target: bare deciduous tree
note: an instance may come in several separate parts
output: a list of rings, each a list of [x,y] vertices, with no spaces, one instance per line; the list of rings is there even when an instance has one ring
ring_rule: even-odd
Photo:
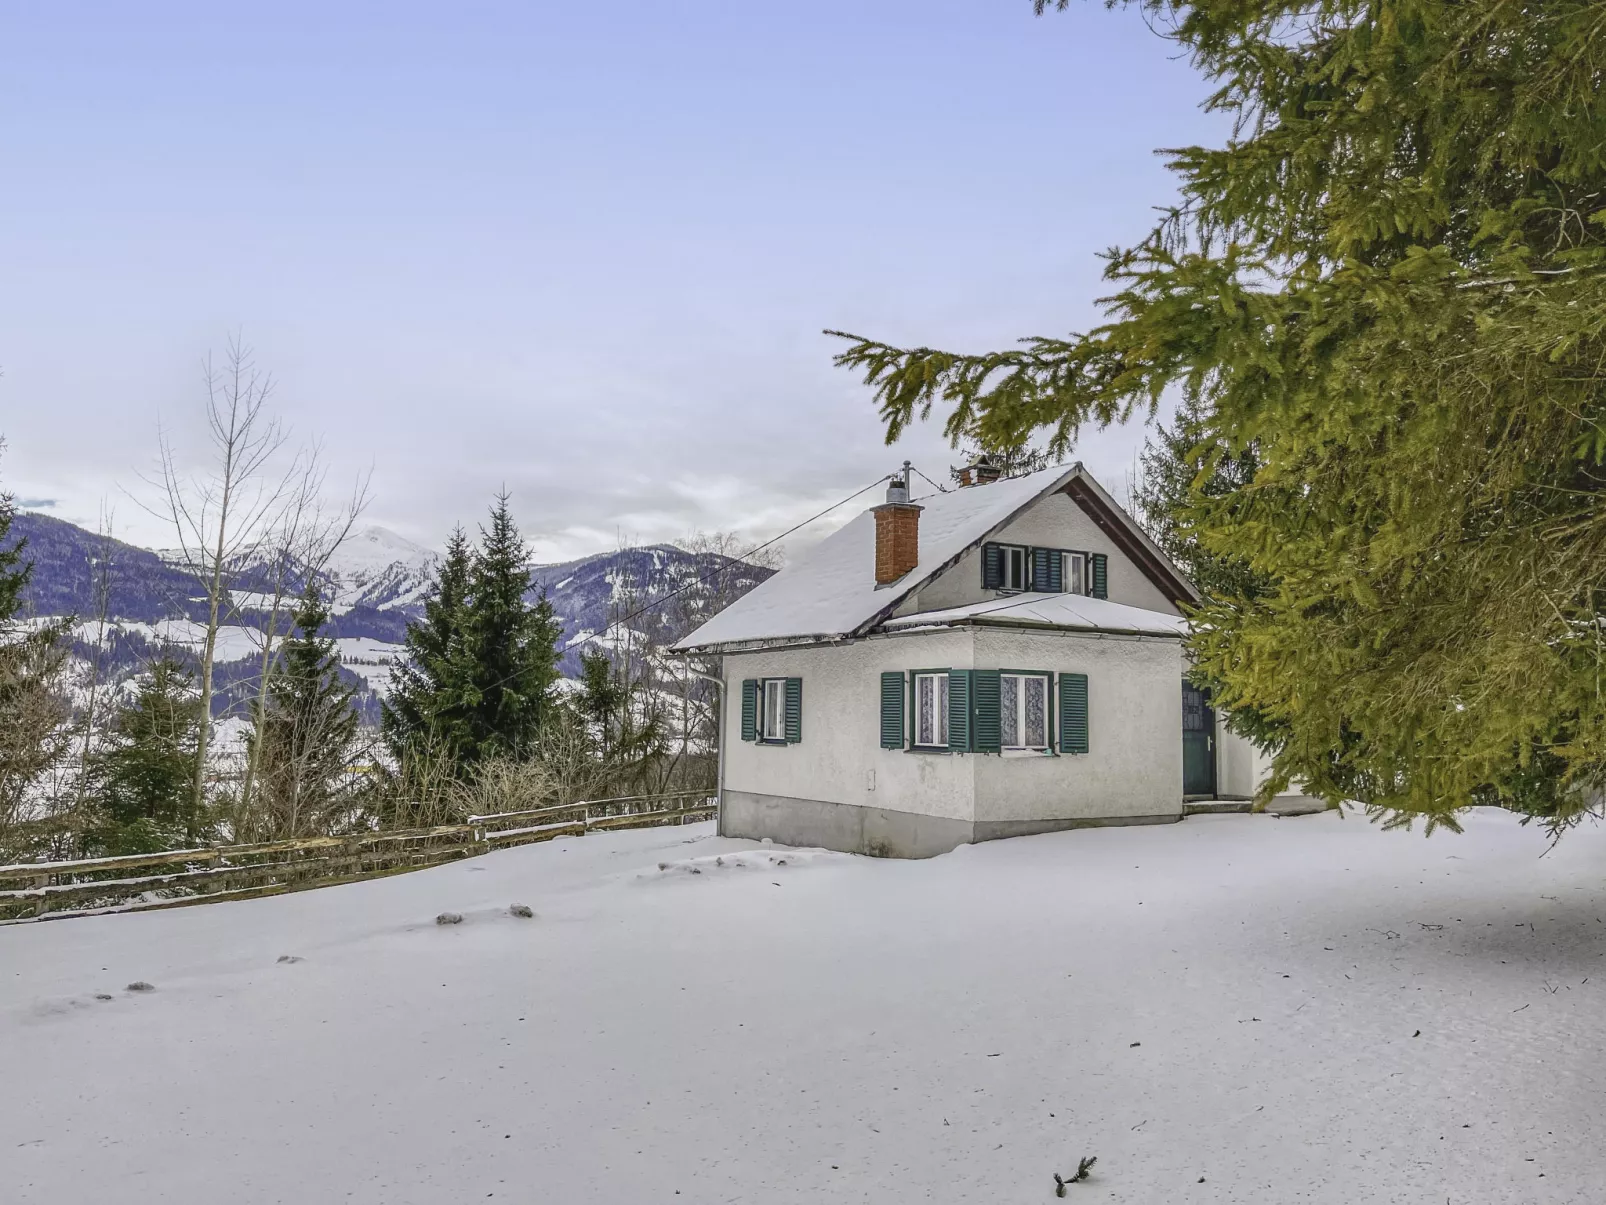
[[[83,687],[84,703],[78,719],[82,736],[75,775],[74,811],[80,818],[85,813],[88,802],[89,778],[87,772],[98,730],[111,602],[111,586],[116,544],[112,534],[114,521],[112,512],[103,505],[89,566],[91,595],[94,613]]]
[[[235,334],[229,341],[221,368],[208,356],[203,365],[206,391],[205,420],[210,453],[208,467],[196,476],[187,471],[165,427],[159,431],[159,466],[153,481],[160,501],[146,508],[173,527],[178,563],[200,587],[207,612],[199,657],[201,712],[195,768],[193,811],[199,816],[204,808],[208,750],[212,733],[213,674],[219,630],[227,604],[229,567],[255,558],[279,523],[301,466],[299,456],[282,465],[280,457],[288,438],[281,422],[265,409],[274,385],[270,374],[257,369],[251,350]]]
[[[774,545],[745,550],[743,539],[731,532],[698,533],[680,542],[679,546],[693,555],[700,570],[698,577],[682,591],[664,603],[663,638],[666,647],[690,633],[753,588],[755,573],[780,569],[784,557]],[[712,772],[710,753],[719,746],[720,699],[718,690],[707,679],[721,677],[721,658],[707,656],[680,658],[674,674],[677,711],[673,728],[676,740],[676,762],[683,763],[700,759],[710,764],[703,768],[703,776]]]

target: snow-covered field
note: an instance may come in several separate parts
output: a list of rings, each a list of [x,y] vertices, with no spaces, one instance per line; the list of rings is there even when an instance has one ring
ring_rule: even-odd
[[[391,674],[396,662],[405,657],[405,646],[366,637],[338,638],[335,643],[342,665],[362,678],[368,686],[383,695],[388,692]]]
[[[1066,1188],[1067,1199],[1135,1203],[1594,1203],[1606,1199],[1598,1124],[1606,1081],[1606,832],[1581,831],[1545,857],[1543,834],[1481,811],[1463,836],[1385,833],[1357,818],[1196,817],[1174,827],[1086,830],[968,847],[929,862],[888,862],[718,840],[704,827],[587,836],[390,879],[266,900],[0,929],[0,1134],[6,1202],[454,1203],[459,1202],[1021,1202],[1054,1200],[1053,1176],[1096,1154],[1092,1179]],[[506,914],[515,900],[536,909],[530,921]],[[441,910],[462,912],[464,924],[436,926]]]

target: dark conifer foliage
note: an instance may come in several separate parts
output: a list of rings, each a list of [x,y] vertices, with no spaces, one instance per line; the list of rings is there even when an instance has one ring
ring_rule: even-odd
[[[460,526],[452,533],[433,588],[425,602],[423,618],[408,625],[405,639],[406,655],[393,670],[390,693],[381,710],[382,734],[397,760],[428,749],[441,751],[463,747],[469,738],[469,718],[474,700],[471,683],[468,606],[472,553],[467,537]]]
[[[174,660],[155,661],[133,697],[118,710],[105,746],[95,753],[88,768],[95,810],[86,834],[87,851],[95,855],[122,855],[157,851],[193,845],[208,834],[207,818],[195,810],[192,787],[201,704],[192,673]]]
[[[408,626],[406,662],[398,667],[383,715],[383,730],[393,753],[445,757],[464,775],[478,763],[495,758],[527,759],[550,708],[557,679],[561,625],[544,593],[532,602],[529,553],[511,514],[506,494],[497,499],[478,546],[472,549],[461,529],[454,533],[422,621]]]
[[[531,586],[529,552],[511,516],[506,493],[498,496],[472,562],[467,613],[467,636],[470,653],[472,705],[468,725],[468,738],[460,751],[465,762],[500,756],[523,758],[529,756],[551,700],[553,687],[559,677],[557,644],[562,629],[544,593],[532,604],[526,599]]]
[[[351,789],[348,775],[359,718],[353,706],[354,689],[341,682],[335,642],[321,634],[329,613],[314,583],[307,585],[291,618],[295,629],[282,646],[264,714],[257,719],[252,739],[259,742],[259,792],[256,821],[263,831],[250,835],[262,839],[308,835],[340,829]]]

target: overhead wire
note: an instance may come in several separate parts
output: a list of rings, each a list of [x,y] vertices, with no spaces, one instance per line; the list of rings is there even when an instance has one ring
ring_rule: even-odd
[[[730,571],[736,566],[745,563],[747,559],[791,535],[886,481],[891,480],[896,474],[886,474],[821,511],[735,558],[731,558],[723,565],[620,618],[592,635],[593,640],[605,637],[614,630],[692,588]],[[500,686],[511,680],[514,675],[508,675],[490,686]]]
[[[896,474],[886,474],[814,515],[744,553],[729,563],[725,564],[661,597],[648,603],[615,621],[595,636],[602,637],[633,619],[671,600],[679,595],[724,573],[730,572],[734,565],[744,563],[751,557],[791,535],[881,484],[893,478]]]
[[[951,492],[948,488],[941,485],[929,477],[922,471],[911,463],[909,466],[912,471],[933,487],[940,493],[946,493]]]

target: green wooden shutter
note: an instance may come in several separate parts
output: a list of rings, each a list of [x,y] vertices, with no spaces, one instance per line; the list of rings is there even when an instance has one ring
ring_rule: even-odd
[[[742,681],[741,706],[741,740],[746,741],[757,741],[757,733],[758,682],[754,679],[747,679]]]
[[[1053,556],[1052,550],[1045,548],[1031,548],[1030,552],[1031,560],[1031,590],[1038,592],[1049,592],[1051,588],[1049,584],[1050,576],[1050,562]]]
[[[791,744],[799,743],[801,739],[801,714],[802,682],[800,678],[793,677],[785,679],[785,716],[784,727],[786,743]]]
[[[1102,599],[1107,598],[1107,555],[1100,553],[1091,553],[1090,557],[1091,567],[1091,583],[1090,594],[1094,597]]]
[[[995,543],[986,543],[982,549],[983,589],[1001,589],[1003,585],[1003,548]]]
[[[886,671],[881,674],[881,708],[880,712],[881,746],[888,749],[901,749],[905,747],[905,719],[906,681],[904,673],[900,671]]]
[[[951,752],[969,752],[971,748],[971,693],[972,670],[950,670],[948,677],[948,747]]]
[[[998,753],[1001,749],[1001,726],[1000,707],[1001,691],[1000,670],[974,670],[971,674],[971,746],[973,751],[983,753]]]
[[[1047,584],[1043,588],[1050,592],[1056,593],[1064,591],[1064,555],[1062,551],[1057,549],[1046,550],[1049,554]]]
[[[1059,735],[1061,752],[1068,754],[1084,754],[1089,752],[1088,699],[1088,679],[1085,673],[1060,673],[1059,678]]]

